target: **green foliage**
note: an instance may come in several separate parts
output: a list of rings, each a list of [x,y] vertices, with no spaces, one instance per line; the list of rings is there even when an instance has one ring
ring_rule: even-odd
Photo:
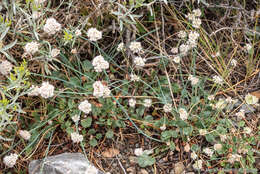
[[[142,155],[138,157],[138,163],[140,167],[145,167],[153,165],[155,162],[155,158],[154,158],[150,156],[145,153],[143,154]]]

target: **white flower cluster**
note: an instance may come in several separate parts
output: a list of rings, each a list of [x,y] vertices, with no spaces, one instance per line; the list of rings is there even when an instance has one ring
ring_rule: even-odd
[[[74,123],[78,122],[80,119],[80,115],[76,115],[78,114],[75,115],[71,117]]]
[[[30,42],[26,44],[24,49],[25,51],[25,53],[32,55],[36,53],[39,49],[39,43],[38,43],[34,41]]]
[[[191,49],[196,47],[198,43],[198,39],[200,35],[199,34],[197,31],[190,31],[188,35],[188,41],[187,39],[186,43],[181,44],[179,47],[180,53],[181,55],[185,55],[187,54],[190,49],[191,51]],[[177,53],[177,50],[176,51]]]
[[[218,144],[220,143],[214,145],[214,150],[218,151],[222,149],[222,144]]]
[[[247,104],[252,105],[257,104],[259,100],[260,99],[255,96],[250,94],[248,94],[245,96],[245,100]]]
[[[109,88],[105,85],[103,85],[101,81],[97,81],[95,82],[94,82],[93,86],[94,90],[93,95],[96,97],[107,97],[109,96],[111,92]]]
[[[53,49],[52,49],[50,54],[52,58],[53,58],[57,57],[60,53],[60,50],[55,48]]]
[[[140,77],[134,74],[131,74],[130,76],[130,80],[135,82],[136,81],[140,81]]]
[[[43,82],[41,86],[42,87],[34,86],[33,84],[29,90],[28,96],[36,96],[41,95],[41,97],[45,98],[49,98],[54,96],[54,86],[50,84],[48,83],[50,82]]]
[[[212,157],[212,156],[214,152],[213,150],[207,147],[208,148],[203,149],[203,152],[210,157]]]
[[[225,135],[219,135],[220,137],[221,142],[225,142],[227,138],[227,136]]]
[[[197,170],[201,170],[202,168],[203,161],[202,160],[198,160],[193,164],[193,168]]]
[[[238,118],[238,119],[242,120],[241,119],[245,118],[245,110],[241,109],[240,111],[235,114]]]
[[[250,127],[244,127],[244,133],[249,134],[251,134],[252,130]]]
[[[99,173],[98,169],[94,166],[92,165],[88,165],[87,170],[86,168],[85,174],[98,174]]]
[[[199,134],[203,136],[207,134],[209,132],[205,129],[200,129],[199,132]]]
[[[138,56],[139,57],[135,57],[134,60],[134,62],[137,66],[142,67],[145,65],[145,61],[147,61],[143,58]]]
[[[199,33],[195,31],[191,31],[189,34],[188,39],[189,37],[188,41],[189,47],[192,48],[196,47],[197,45],[197,41],[199,37]]]
[[[187,120],[188,116],[188,115],[187,111],[183,108],[180,108],[179,110],[180,118],[183,120]]]
[[[236,67],[237,65],[237,60],[236,59],[232,59],[230,63],[232,65],[230,66]]]
[[[79,110],[87,114],[91,112],[91,104],[87,101],[89,100],[85,100],[81,102],[78,107]]]
[[[29,90],[28,96],[38,96],[40,94],[39,91],[39,87],[37,86],[32,85]]]
[[[187,37],[187,33],[183,30],[181,30],[180,32],[179,30],[178,36],[179,38],[184,39]]]
[[[131,100],[130,98],[128,102],[130,107],[135,107],[136,103],[136,100],[133,98],[131,98]]]
[[[90,41],[96,41],[102,39],[102,32],[97,30],[96,28],[89,28],[87,32],[87,35]]]
[[[186,16],[188,19],[189,20],[192,22],[192,26],[195,28],[200,28],[201,23],[202,23],[200,18],[199,18],[201,15],[201,10],[199,9],[195,9],[191,12],[193,13],[188,13],[188,15]]]
[[[248,52],[250,52],[253,47],[251,44],[246,44],[244,47],[244,49]]]
[[[198,157],[196,153],[193,151],[191,154],[191,158],[194,160]]]
[[[54,86],[50,84],[48,83],[50,82],[43,82],[40,88],[39,87],[39,92],[42,97],[47,99],[48,98],[53,97],[54,95]]]
[[[29,140],[31,136],[31,133],[29,131],[23,130],[19,130],[19,132],[18,132],[21,137],[26,140]]]
[[[72,132],[74,133],[71,133],[71,139],[73,142],[74,143],[78,143],[82,141],[83,141],[83,136],[76,132]]]
[[[153,153],[153,150],[143,150],[143,148],[137,148],[134,150],[134,154],[137,156],[140,156],[144,154],[150,155],[149,154]]]
[[[192,85],[196,85],[199,81],[199,78],[196,77],[192,75],[189,75],[188,80],[192,82],[191,83]]]
[[[227,106],[227,102],[222,98],[220,98],[215,105],[214,108],[221,110],[222,110]]]
[[[122,42],[118,45],[117,50],[118,52],[123,51],[125,50],[125,46],[123,42]]]
[[[228,162],[232,164],[237,161],[238,163],[240,161],[241,155],[235,154],[231,154],[230,156],[229,154],[228,161]]]
[[[129,49],[134,53],[140,53],[142,50],[143,49],[141,45],[141,42],[133,41],[132,41],[129,46]]]
[[[75,34],[75,36],[78,36],[76,37],[81,36],[82,32],[80,31],[82,30],[76,29]]]
[[[165,129],[166,131],[166,125],[164,123],[161,127],[160,125],[160,130],[164,131]]]
[[[10,168],[11,168],[15,165],[18,158],[18,155],[14,153],[13,153],[9,155],[4,157],[3,159],[3,163]]]
[[[56,19],[55,19],[51,17],[52,18],[48,18],[46,21],[46,23],[43,28],[44,32],[50,35],[53,35],[57,32],[61,30],[61,24],[56,21]]]
[[[164,105],[163,108],[164,112],[167,112],[165,113],[170,112],[172,111],[172,104],[168,103]]]
[[[109,63],[105,60],[103,56],[99,55],[100,56],[97,56],[93,59],[92,64],[93,65],[96,72],[102,72],[102,70],[105,70],[109,68]]]
[[[46,0],[34,0],[35,3],[38,4],[44,3]]]
[[[33,11],[32,15],[32,19],[38,19],[41,15],[42,13],[37,11]]]
[[[145,99],[143,105],[148,108],[151,107],[152,103],[152,100],[150,99]]]
[[[213,77],[213,81],[218,84],[222,85],[224,81],[222,77],[220,76],[214,75]]]
[[[9,61],[5,60],[1,62],[0,67],[0,72],[1,74],[6,76],[7,75],[9,74],[12,69],[13,66]]]
[[[176,55],[178,56],[174,56],[173,61],[178,64],[179,64],[181,60],[180,56]]]

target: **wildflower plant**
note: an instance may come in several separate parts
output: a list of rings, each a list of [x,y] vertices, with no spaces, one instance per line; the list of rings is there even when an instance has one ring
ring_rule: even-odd
[[[255,115],[259,105],[259,97],[243,87],[256,81],[258,72],[259,56],[254,54],[260,51],[256,46],[256,36],[241,38],[236,32],[218,37],[217,25],[206,19],[208,11],[194,8],[195,1],[182,3],[166,1],[118,1],[112,0],[107,3],[96,4],[96,8],[90,9],[86,16],[83,6],[75,20],[72,15],[63,16],[59,8],[66,8],[70,14],[81,2],[72,1],[68,2],[63,1],[58,5],[51,1],[27,0],[26,4],[14,2],[5,9],[10,15],[0,18],[1,25],[0,50],[4,57],[0,56],[0,139],[8,143],[0,148],[6,150],[2,156],[5,166],[14,168],[19,157],[25,155],[26,159],[39,150],[42,144],[48,144],[47,154],[53,140],[70,142],[74,150],[80,147],[86,155],[85,149],[97,151],[104,145],[126,140],[128,136],[140,136],[149,147],[146,151],[139,147],[133,151],[141,168],[153,166],[154,171],[161,157],[171,152],[185,153],[191,156],[188,161],[195,172],[209,172],[213,165],[224,169],[255,168],[259,130]],[[13,25],[20,16],[22,19],[21,24]],[[22,56],[27,61],[20,61]],[[206,8],[205,1],[201,5]],[[213,28],[217,30],[209,34]],[[257,26],[255,25],[240,25],[244,26]],[[256,62],[253,66],[248,66]],[[62,141],[59,136],[63,136]]]

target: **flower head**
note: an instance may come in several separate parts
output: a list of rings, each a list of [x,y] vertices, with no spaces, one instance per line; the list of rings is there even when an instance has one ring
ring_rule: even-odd
[[[168,103],[164,105],[163,108],[164,112],[167,112],[165,113],[170,112],[172,111],[172,104]]]
[[[136,103],[136,100],[133,98],[131,98],[131,100],[130,98],[128,102],[130,107],[135,107]]]
[[[1,74],[6,76],[7,75],[9,74],[12,69],[13,66],[9,61],[5,60],[1,62],[0,67],[0,72]]]
[[[21,137],[26,140],[29,140],[31,136],[31,133],[29,131],[23,130],[19,130],[19,132],[18,132]]]
[[[102,39],[102,32],[97,30],[96,28],[89,28],[87,32],[87,36],[88,36],[90,41],[96,41]]]
[[[134,53],[138,53],[142,51],[142,49],[141,42],[133,41],[132,41],[129,46],[129,49]]]
[[[152,100],[150,99],[144,99],[144,105],[143,103],[144,106],[149,108],[149,106],[150,108],[152,104]]]
[[[187,37],[187,33],[183,30],[181,30],[180,32],[179,30],[178,37],[182,39],[183,39]]]
[[[109,68],[109,63],[105,60],[103,56],[99,55],[100,56],[97,56],[93,59],[92,64],[93,65],[96,72],[102,72],[102,70],[105,70]]]
[[[54,96],[54,86],[50,84],[48,83],[50,82],[43,82],[40,88],[39,89],[39,93],[43,98],[47,98],[46,99]]]
[[[123,42],[122,42],[118,45],[117,50],[118,52],[123,51],[125,50],[125,46]]]
[[[188,114],[186,110],[184,108],[180,108],[179,111],[180,117],[182,120],[186,120],[188,118]]]
[[[213,81],[216,83],[221,85],[222,83],[223,85],[223,81],[224,81],[222,77],[220,76],[214,75],[213,77]]]
[[[87,170],[86,168],[85,174],[98,174],[99,173],[98,169],[94,166],[92,165],[88,165]]]
[[[220,143],[214,145],[214,150],[218,151],[222,149],[222,144],[218,144]]]
[[[76,28],[75,34],[77,37],[81,35],[82,34],[81,30],[77,29]]]
[[[232,59],[231,61],[231,65],[234,67],[238,66],[237,65],[237,60],[236,59]]]
[[[38,96],[40,94],[40,90],[38,89],[41,89],[37,86],[32,85],[29,90],[28,96]]]
[[[200,129],[199,132],[200,135],[205,135],[209,132],[205,129]]]
[[[244,47],[249,53],[252,48],[253,48],[251,44],[246,44]]]
[[[188,80],[192,82],[191,83],[192,85],[196,85],[199,81],[199,78],[196,77],[192,75],[189,75]]]
[[[251,134],[252,130],[251,128],[247,127],[246,128],[245,126],[244,131],[246,134]]]
[[[204,153],[210,157],[213,155],[214,151],[212,149],[208,148],[204,148],[203,151]]]
[[[134,63],[138,66],[143,67],[145,65],[145,61],[146,61],[144,58],[140,57],[135,57],[134,59]]]
[[[202,23],[201,19],[199,18],[195,18],[192,22],[192,26],[195,28],[200,28],[200,26]]]
[[[241,155],[235,154],[231,154],[230,156],[229,154],[228,161],[228,162],[232,164],[237,161],[238,163],[240,161]]]
[[[249,94],[248,93],[245,97],[245,99],[246,103],[250,105],[257,104],[259,100],[256,96]]]
[[[181,60],[180,56],[174,56],[173,61],[178,64],[179,64]]]
[[[191,12],[193,12],[194,16],[198,17],[202,16],[200,15],[202,14],[200,9],[195,9]]]
[[[52,58],[53,58],[59,55],[60,54],[60,50],[55,48],[53,49],[52,49],[50,54]]]
[[[75,115],[71,117],[74,123],[78,122],[80,119],[80,115],[76,115],[78,114]],[[81,109],[82,109],[82,108],[81,107]]]
[[[202,168],[203,161],[202,160],[198,160],[194,162],[196,163],[193,164],[193,168],[197,170],[201,170]]]
[[[25,51],[25,53],[33,55],[34,54],[39,50],[39,44],[37,42],[33,41],[31,42],[30,42],[26,44],[24,49]]]
[[[109,88],[105,85],[103,85],[101,81],[97,81],[95,82],[94,82],[93,86],[94,90],[93,95],[96,97],[105,97],[109,96],[111,92]]]
[[[130,80],[135,82],[136,81],[140,81],[140,77],[134,74],[131,74],[130,76]]]
[[[50,35],[54,35],[55,33],[60,31],[61,29],[61,24],[56,21],[57,20],[51,17],[52,18],[48,18],[46,21],[46,23],[43,28],[44,32]]]
[[[71,139],[73,142],[74,143],[78,143],[82,141],[83,141],[83,136],[77,133],[78,132],[74,132],[72,133],[71,134]]]
[[[191,153],[191,158],[194,160],[198,157],[196,153],[194,152]]]
[[[10,168],[11,168],[15,165],[18,158],[18,155],[14,153],[13,153],[9,155],[4,157],[3,159],[3,163]]]
[[[81,102],[78,107],[79,110],[87,114],[91,112],[91,104],[87,101],[89,100],[85,100]]]
[[[142,148],[137,148],[134,150],[134,154],[137,156],[141,156],[144,152]]]

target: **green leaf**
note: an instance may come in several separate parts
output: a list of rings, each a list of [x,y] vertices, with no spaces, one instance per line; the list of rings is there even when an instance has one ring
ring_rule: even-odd
[[[199,146],[197,144],[193,144],[191,147],[191,150],[195,152],[199,150]]]
[[[191,134],[193,130],[193,128],[191,127],[186,127],[182,129],[184,130],[183,131],[184,135],[191,135]]]
[[[92,138],[89,142],[90,145],[94,147],[98,144],[97,140],[94,138]]]
[[[85,128],[87,128],[91,126],[92,122],[92,118],[91,117],[87,117],[87,118],[81,121],[81,125]]]
[[[138,157],[138,163],[140,167],[145,167],[153,165],[155,162],[155,158],[152,157],[144,153],[144,154]]]
[[[210,142],[214,142],[215,140],[214,136],[211,134],[206,134],[205,136],[207,141]]]
[[[175,150],[175,143],[171,141],[170,144],[170,150],[173,151]]]
[[[113,138],[114,134],[112,130],[108,130],[108,132],[106,132],[106,136],[105,134],[106,138],[111,139]]]

